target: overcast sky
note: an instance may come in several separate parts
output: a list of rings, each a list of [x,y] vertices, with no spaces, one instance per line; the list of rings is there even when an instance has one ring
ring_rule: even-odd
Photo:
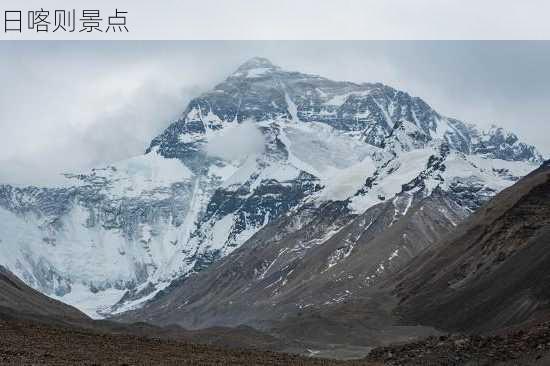
[[[142,153],[151,139],[183,111],[190,98],[210,89],[250,57],[262,56],[287,69],[318,74],[334,79],[361,82],[382,82],[422,98],[442,114],[486,127],[494,123],[512,130],[526,142],[535,144],[546,157],[550,157],[550,139],[546,135],[550,122],[549,114],[550,104],[550,42],[400,42],[396,41],[342,42],[220,42],[192,41],[157,42],[0,42],[0,147],[0,183],[33,184],[56,184],[59,180],[59,172],[79,171]]]

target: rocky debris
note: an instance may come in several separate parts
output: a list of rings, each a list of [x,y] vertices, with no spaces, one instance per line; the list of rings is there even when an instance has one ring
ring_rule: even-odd
[[[398,345],[377,348],[371,351],[366,360],[382,362],[386,365],[494,365],[547,365],[550,360],[550,322],[546,322],[530,328],[516,331],[503,335],[483,336],[461,335],[455,334],[436,337],[429,337],[421,341]]]

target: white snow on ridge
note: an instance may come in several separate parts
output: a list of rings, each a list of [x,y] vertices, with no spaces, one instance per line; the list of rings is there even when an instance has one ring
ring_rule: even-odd
[[[292,165],[317,177],[324,188],[317,196],[318,201],[337,200],[344,200],[356,193],[363,185],[366,178],[370,176],[375,172],[380,161],[377,156],[383,154],[381,149],[364,143],[354,137],[336,130],[326,124],[315,122],[297,125],[283,124],[279,138],[283,141],[289,153],[288,161]]]
[[[409,182],[418,175],[420,171],[424,170],[427,162],[430,156],[436,154],[436,150],[432,147],[428,147],[423,149],[413,150],[409,152],[404,152],[391,162],[389,166],[379,178],[376,186],[369,190],[367,194],[355,196],[351,201],[351,207],[355,212],[360,213],[372,206],[383,201],[381,198],[388,199],[392,198],[402,190],[402,185]],[[391,173],[387,174],[389,168]]]
[[[322,104],[330,106],[340,106],[345,103],[345,102],[347,99],[352,93],[349,93],[345,94],[337,94],[333,96]]]
[[[109,193],[114,196],[135,197],[139,196],[145,192],[149,192],[162,187],[166,188],[175,183],[183,182],[187,182],[193,177],[193,173],[180,161],[176,159],[167,159],[159,155],[155,150],[147,154],[138,156],[120,161],[102,169],[96,169],[93,173],[95,176],[107,178],[111,183]]]
[[[159,217],[157,222],[137,225],[137,238],[130,239],[120,228],[108,228],[101,224],[89,224],[101,220],[95,207],[84,207],[75,201],[68,213],[61,216],[55,224],[58,229],[51,228],[51,218],[31,213],[19,216],[0,207],[0,262],[31,286],[50,296],[75,306],[94,318],[102,317],[101,313],[119,300],[125,292],[124,284],[139,283],[139,273],[146,270],[149,275],[156,273],[156,269],[167,266],[178,250],[177,243],[180,230],[171,224],[171,218]],[[190,183],[195,176],[180,160],[163,158],[155,152],[118,162],[106,168],[94,170],[89,178],[105,178],[107,183],[101,190],[113,199],[130,198],[162,199],[168,194],[170,185],[176,183]],[[51,284],[45,283],[43,279],[35,277],[36,273],[51,273],[53,279]]]
[[[90,291],[90,288],[82,284],[77,284],[71,287],[71,292],[63,296],[58,296],[54,294],[48,296],[77,308],[93,319],[100,319],[105,318],[101,311],[107,311],[111,305],[119,301],[125,293],[126,290],[109,289],[95,293]]]
[[[344,104],[350,96],[366,96],[370,94],[372,90],[368,89],[367,90],[363,90],[351,92],[340,94],[335,94],[333,95],[323,103],[323,105],[330,106],[340,106]],[[326,93],[324,93],[324,96],[326,96]],[[319,90],[321,89],[316,89]]]
[[[526,175],[537,167],[530,163],[515,161],[507,161],[499,159],[489,159],[475,155],[464,155],[457,153],[451,153],[445,162],[446,170],[441,174],[445,180],[441,186],[444,190],[448,189],[449,185],[458,179],[468,179],[480,181],[486,187],[498,192],[513,184],[518,179]]]
[[[344,200],[354,195],[358,190],[362,188],[365,182],[366,178],[372,175],[376,171],[376,167],[371,158],[366,158],[362,161],[345,169],[332,168],[328,171],[322,182],[325,187],[321,192],[318,198],[323,201],[328,200]]]
[[[59,296],[52,292],[45,294],[54,298],[75,306],[93,318],[98,318],[102,317],[97,311],[108,307],[120,299],[125,291],[113,289],[91,293],[90,288],[79,281],[79,275],[84,267],[89,275],[97,280],[102,280],[107,276],[123,279],[132,271],[122,263],[111,266],[101,257],[97,260],[97,247],[92,249],[93,242],[88,242],[88,246],[80,247],[81,242],[75,243],[49,238],[34,225],[30,225],[22,219],[5,210],[0,207],[0,255],[2,259],[2,264],[32,287],[39,288],[39,279],[33,276],[33,266],[41,263],[47,268],[51,266],[64,267],[67,273],[72,271],[75,276],[74,282],[58,282],[58,287],[70,289],[69,293],[64,296]],[[114,249],[110,254],[107,250],[105,254],[116,259],[122,256]],[[94,251],[93,255],[89,250]]]
[[[283,124],[280,137],[287,146],[287,149],[297,161],[289,161],[302,166],[305,170],[315,175],[320,178],[329,177],[332,169],[343,169],[348,168],[358,163],[380,151],[379,148],[363,143],[357,139],[335,129],[323,123],[310,122],[296,125],[290,124]]]
[[[254,78],[261,77],[273,71],[274,70],[270,67],[257,67],[241,71],[237,71],[231,75],[235,77],[239,77]]]
[[[292,121],[297,122],[299,122],[298,113],[298,109],[296,105],[286,91],[285,92],[285,100],[287,104],[289,113],[290,113]]]

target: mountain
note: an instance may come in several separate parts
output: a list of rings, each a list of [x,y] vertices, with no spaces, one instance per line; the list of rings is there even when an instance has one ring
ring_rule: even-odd
[[[415,258],[398,276],[399,280],[395,290],[401,301],[397,311],[404,321],[425,324],[452,331],[486,332],[527,322],[547,320],[550,313],[550,255],[548,249],[550,238],[550,161],[498,195],[457,228],[450,238]]]
[[[139,309],[121,314],[115,318],[125,322],[143,321],[159,325],[178,324],[186,328],[198,329],[215,326],[235,327],[244,324],[285,339],[293,339],[315,345],[311,348],[330,357],[340,357],[352,348],[356,354],[366,354],[373,346],[407,340],[411,337],[433,334],[433,330],[426,327],[396,327],[390,310],[393,299],[378,290],[377,283],[411,260],[421,250],[435,244],[468,213],[440,193],[434,193],[429,197],[414,202],[403,217],[402,213],[410,198],[391,200],[374,206],[361,215],[349,214],[343,202],[329,202],[318,208],[309,207],[287,216],[263,228],[239,248],[204,271],[175,282]]]
[[[261,351],[266,348],[280,350],[280,347],[297,346],[243,327],[236,329],[209,329],[196,332],[188,332],[178,327],[162,328],[138,324],[124,326],[112,322],[93,320],[78,310],[59,301],[50,298],[27,286],[8,270],[0,266],[0,326],[2,333],[0,340],[0,359],[3,364],[17,365],[28,364],[67,365],[97,363],[113,365],[123,362],[130,364],[144,364],[213,365],[226,364],[237,365],[248,364],[279,365],[283,364],[318,365],[341,364],[335,361],[309,359],[295,355]],[[253,346],[256,350],[243,350],[243,348]]]
[[[382,84],[342,82],[283,69],[262,58],[248,60],[214,89],[192,100],[179,118],[153,139],[145,154],[84,173],[66,174],[67,184],[59,187],[30,187],[0,186],[0,262],[29,285],[44,293],[75,306],[93,317],[111,316],[138,308],[148,301],[174,291],[179,284],[195,282],[196,275],[227,256],[229,264],[240,255],[247,272],[233,286],[247,283],[253,287],[278,279],[280,287],[296,285],[284,302],[288,307],[307,306],[310,300],[334,302],[362,285],[358,278],[350,288],[336,286],[322,296],[305,292],[303,301],[295,296],[302,290],[289,278],[293,263],[312,262],[306,269],[293,271],[293,275],[312,279],[321,289],[326,278],[345,278],[338,273],[349,265],[350,275],[369,277],[373,281],[387,271],[393,272],[437,240],[496,193],[516,182],[543,161],[535,148],[519,141],[516,135],[495,126],[485,132],[459,120],[442,116],[421,99]],[[177,315],[179,323],[205,324],[205,319],[183,320]],[[253,262],[248,262],[258,247],[266,247]],[[392,236],[392,245],[385,245],[382,236]],[[361,265],[366,254],[368,266]]]
[[[33,319],[39,319],[50,318],[59,322],[81,322],[89,319],[85,314],[74,308],[59,301],[50,298],[26,285],[8,270],[0,265],[0,317],[4,319],[7,315],[10,319],[14,317]]]

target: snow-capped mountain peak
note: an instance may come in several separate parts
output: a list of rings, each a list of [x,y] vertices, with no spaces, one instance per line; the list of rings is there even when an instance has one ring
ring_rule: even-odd
[[[264,76],[282,69],[279,67],[271,63],[271,61],[265,58],[261,57],[254,57],[241,65],[230,77],[236,77],[251,78]]]
[[[489,197],[529,172],[543,160],[535,148],[520,142],[516,136],[497,128],[484,132],[471,125],[441,115],[421,99],[385,85],[334,81],[319,76],[284,70],[263,58],[252,58],[211,91],[191,100],[182,115],[153,140],[144,155],[84,174],[66,175],[72,183],[63,188],[49,188],[0,186],[0,256],[3,264],[33,287],[77,306],[96,317],[137,307],[177,279],[185,278],[229,254],[269,224],[306,207],[318,207],[328,202],[342,202],[342,212],[361,214],[373,206],[395,199],[406,207],[434,192],[444,192],[449,200],[468,211],[474,210]],[[396,221],[406,209],[394,217]]]

